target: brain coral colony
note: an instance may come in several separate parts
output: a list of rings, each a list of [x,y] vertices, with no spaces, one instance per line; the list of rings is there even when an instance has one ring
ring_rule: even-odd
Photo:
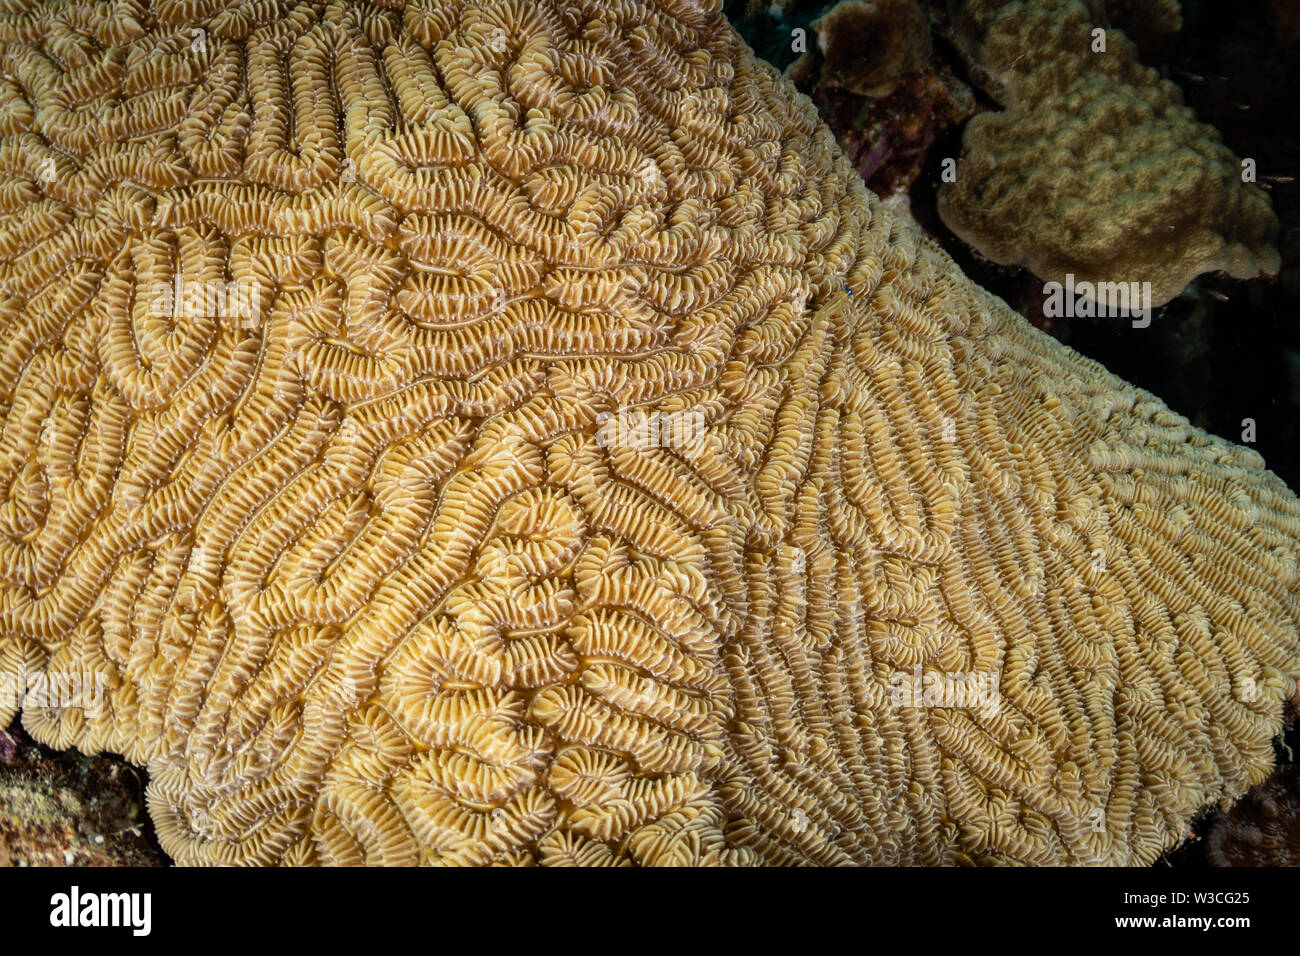
[[[978,286],[867,189],[806,96],[748,49],[715,2],[612,0],[219,3],[26,3],[1,19],[0,416],[0,680],[22,689],[21,726],[46,746],[120,754],[147,773],[147,806],[163,850],[180,863],[1147,863],[1178,842],[1196,813],[1264,781],[1300,669],[1300,503],[1253,451],[1212,436],[1043,333]],[[0,705],[0,726],[19,711],[13,694]]]

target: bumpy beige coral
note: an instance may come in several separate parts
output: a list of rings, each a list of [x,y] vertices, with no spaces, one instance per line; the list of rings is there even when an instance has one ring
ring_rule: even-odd
[[[1173,299],[1197,274],[1221,270],[1241,279],[1278,271],[1280,260],[1274,246],[1278,225],[1265,192],[1243,181],[1243,166],[1209,125],[1198,123],[1176,86],[1141,65],[1132,44],[1118,30],[1105,31],[1106,52],[1094,52],[1094,22],[1080,0],[965,0],[955,25],[981,74],[990,77],[1005,111],[980,114],[967,125],[956,182],[941,187],[938,208],[945,223],[960,237],[996,263],[1023,265],[1045,280],[1063,282],[1068,274],[1087,282],[1150,282],[1154,305]]]
[[[1024,323],[868,195],[806,100],[744,46],[713,3],[499,0],[425,3],[40,5],[0,19],[4,76],[0,334],[0,677],[29,689],[22,720],[44,742],[121,753],[149,770],[149,805],[165,849],[182,862],[442,863],[1143,862],[1173,843],[1196,809],[1267,776],[1282,706],[1300,675],[1300,504],[1252,452],[1213,438]],[[102,677],[103,707],[51,697],[51,687],[90,689]]]

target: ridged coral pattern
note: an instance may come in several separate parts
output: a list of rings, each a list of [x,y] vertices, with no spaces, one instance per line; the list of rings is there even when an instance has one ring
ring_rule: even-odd
[[[23,723],[51,746],[116,751],[149,770],[149,806],[164,848],[182,863],[1143,863],[1173,843],[1198,807],[1266,777],[1283,700],[1296,692],[1300,505],[1252,452],[1213,438],[1037,331],[966,279],[937,247],[914,236],[865,189],[804,97],[746,48],[714,4],[613,0],[369,3],[8,3],[0,27],[0,203],[0,467],[0,676],[104,674],[104,711],[27,705]],[[994,674],[995,707],[920,705],[897,694],[899,674]],[[178,282],[256,289],[255,307],[230,317],[212,303],[156,308],[157,287]],[[700,424],[684,441],[608,441],[602,425],[647,412]]]

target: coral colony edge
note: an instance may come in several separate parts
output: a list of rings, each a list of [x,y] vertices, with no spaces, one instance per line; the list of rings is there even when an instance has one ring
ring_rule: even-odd
[[[870,194],[805,96],[751,52],[712,2],[607,0],[375,3],[7,2],[0,27],[0,679],[11,691],[0,710],[50,747],[117,753],[148,772],[147,805],[163,849],[179,863],[564,864],[1147,863],[1176,843],[1197,811],[1263,781],[1300,671],[1300,503],[1254,452],[1212,436],[1029,325]]]

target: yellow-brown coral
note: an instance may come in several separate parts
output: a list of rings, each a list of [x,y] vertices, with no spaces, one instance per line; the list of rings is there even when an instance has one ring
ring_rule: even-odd
[[[1249,170],[1221,141],[1215,129],[1196,121],[1177,87],[1140,63],[1132,45],[1118,30],[1099,31],[1081,0],[1034,0],[1031,4],[1001,0],[965,0],[956,22],[977,67],[990,77],[1006,110],[981,114],[967,124],[957,179],[939,190],[939,211],[945,223],[962,239],[996,263],[1023,265],[1045,280],[1063,283],[1071,273],[1078,282],[1150,283],[1153,306],[1172,300],[1199,273],[1223,270],[1240,279],[1278,271],[1280,260],[1274,245],[1279,227],[1265,192],[1247,182]]]
[[[39,3],[0,19],[6,131],[0,143],[0,468],[0,681],[30,689],[22,720],[43,742],[119,752],[149,770],[149,805],[164,847],[181,862],[551,863],[1145,862],[1173,843],[1196,809],[1265,777],[1284,699],[1296,692],[1300,505],[1253,453],[1212,437],[1027,325],[869,195],[804,97],[745,47],[713,2],[607,0],[219,5]],[[103,707],[49,697],[50,686],[90,687],[103,678]]]

